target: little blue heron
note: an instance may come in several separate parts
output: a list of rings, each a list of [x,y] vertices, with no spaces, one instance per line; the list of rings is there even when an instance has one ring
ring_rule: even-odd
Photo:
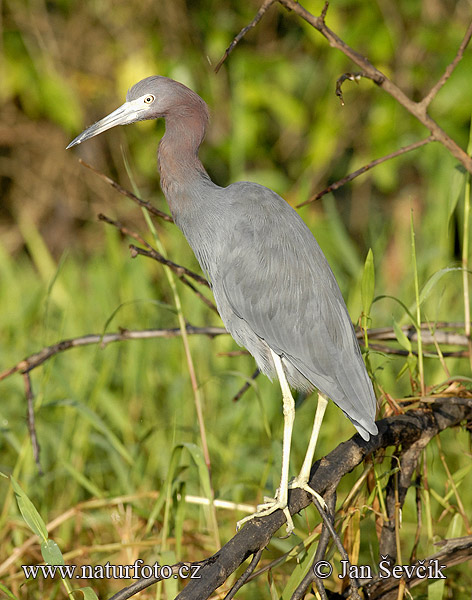
[[[287,533],[293,532],[293,523],[288,508],[288,488],[301,488],[321,499],[308,484],[315,447],[328,399],[332,399],[352,422],[365,441],[378,432],[375,422],[376,400],[362,357],[353,326],[337,282],[323,253],[314,237],[299,215],[275,192],[256,183],[238,182],[224,188],[213,183],[197,155],[204,136],[209,117],[207,105],[197,94],[182,84],[162,76],[151,76],[137,83],[128,91],[125,104],[84,131],[69,144],[67,149],[115,126],[151,119],[165,118],[165,134],[159,144],[158,157],[161,185],[175,222],[182,231],[209,280],[222,321],[233,338],[253,355],[261,371],[270,378],[277,374],[282,389],[284,422],[281,481],[274,498],[259,506],[256,515],[261,516],[282,508],[287,520]],[[304,391],[318,390],[318,400],[314,423],[306,455],[299,475],[289,482],[289,458],[295,406],[289,386]]]

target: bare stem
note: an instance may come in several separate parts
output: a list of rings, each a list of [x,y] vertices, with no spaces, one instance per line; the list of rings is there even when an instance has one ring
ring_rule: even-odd
[[[121,194],[130,199],[141,207],[145,209],[152,214],[168,222],[174,223],[172,217],[166,213],[156,208],[150,203],[143,200],[128,190],[124,188],[105,174],[81,159],[79,159],[79,163],[93,172]]]
[[[264,15],[270,7],[277,0],[265,0],[252,21],[248,25],[242,29],[239,33],[233,40],[230,45],[225,51],[224,55],[220,60],[215,68],[215,73],[217,73],[227,58],[234,48],[250,29],[254,28]]]
[[[462,58],[465,50],[467,47],[472,36],[472,22],[471,22],[461,43],[454,59],[447,67],[441,77],[426,96],[422,100],[420,104],[426,109],[437,94],[447,81]]]
[[[342,178],[316,194],[296,207],[299,208],[304,206],[319,199],[326,194],[331,192],[339,188],[376,166],[382,163],[401,155],[421,147],[436,140],[430,135],[429,137],[404,147],[380,158],[373,160],[355,171]]]

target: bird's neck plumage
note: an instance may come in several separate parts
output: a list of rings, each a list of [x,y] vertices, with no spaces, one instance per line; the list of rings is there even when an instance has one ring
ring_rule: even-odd
[[[199,102],[188,103],[180,107],[175,107],[171,114],[165,115],[166,125],[166,132],[159,145],[158,160],[162,188],[173,214],[179,211],[181,202],[185,204],[185,198],[191,196],[193,191],[204,185],[212,184],[206,171],[198,157],[198,151],[204,137],[208,118],[208,113],[205,103],[197,96]]]

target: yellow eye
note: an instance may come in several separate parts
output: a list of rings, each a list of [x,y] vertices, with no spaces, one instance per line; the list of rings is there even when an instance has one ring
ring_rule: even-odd
[[[151,104],[154,100],[155,99],[153,95],[149,95],[144,98],[144,103],[149,104]]]

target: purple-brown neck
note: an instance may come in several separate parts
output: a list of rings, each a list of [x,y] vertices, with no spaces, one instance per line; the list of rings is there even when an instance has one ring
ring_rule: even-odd
[[[168,200],[172,205],[175,195],[189,189],[189,186],[194,186],[199,179],[210,180],[198,156],[198,151],[204,137],[208,118],[208,111],[205,103],[194,93],[186,99],[185,103],[174,105],[168,113],[164,115],[166,123],[166,132],[159,145],[158,156],[158,161],[161,180],[161,186]]]

